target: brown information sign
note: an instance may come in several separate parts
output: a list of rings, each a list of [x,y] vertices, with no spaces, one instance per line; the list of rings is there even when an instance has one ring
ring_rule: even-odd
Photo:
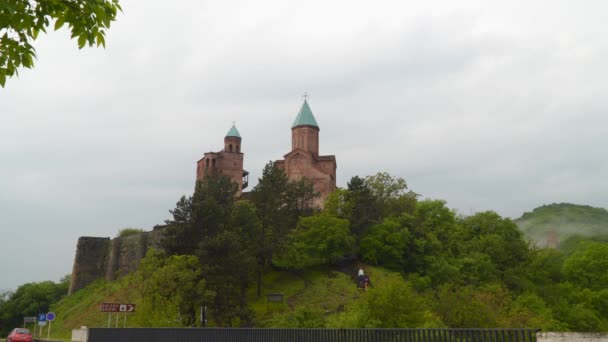
[[[135,312],[135,309],[136,305],[134,304],[112,303],[101,303],[100,307],[100,311],[102,312],[106,312],[110,313],[115,312]]]
[[[121,304],[119,303],[101,303],[100,310],[102,312],[119,312],[119,309]]]

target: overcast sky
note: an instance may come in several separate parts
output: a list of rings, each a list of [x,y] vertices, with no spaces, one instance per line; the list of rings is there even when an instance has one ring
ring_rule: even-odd
[[[406,180],[410,188],[425,198],[443,199],[462,215],[489,209],[513,218],[540,205],[555,202],[571,202],[608,208],[606,143],[608,132],[608,30],[606,1],[507,1],[491,4],[487,1],[178,1],[121,1],[124,11],[108,33],[106,47],[79,50],[66,29],[40,36],[35,44],[38,56],[34,70],[23,70],[0,91],[0,289],[10,289],[28,281],[56,280],[71,272],[78,236],[114,236],[123,227],[149,228],[166,220],[179,197],[193,191],[196,161],[206,152],[223,148],[223,138],[234,120],[242,136],[246,170],[250,170],[250,187],[254,186],[266,161],[282,158],[291,148],[290,126],[306,93],[320,128],[320,153],[337,155],[338,186],[345,186],[352,175],[366,176],[383,170]]]

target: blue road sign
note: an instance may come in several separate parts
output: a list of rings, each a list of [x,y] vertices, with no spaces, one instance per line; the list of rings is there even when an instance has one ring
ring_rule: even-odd
[[[41,312],[38,316],[38,322],[46,322],[47,319],[46,314],[42,313]]]
[[[50,312],[46,314],[46,320],[49,321],[53,321],[55,318],[56,317],[55,313],[51,312]]]

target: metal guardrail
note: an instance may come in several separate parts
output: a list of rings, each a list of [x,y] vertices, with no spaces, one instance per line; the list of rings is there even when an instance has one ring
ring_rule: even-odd
[[[536,342],[536,333],[539,329],[300,329],[224,328],[131,328],[124,329],[107,328],[90,328],[88,342],[95,342],[145,342],[169,341],[178,342],[386,342]]]

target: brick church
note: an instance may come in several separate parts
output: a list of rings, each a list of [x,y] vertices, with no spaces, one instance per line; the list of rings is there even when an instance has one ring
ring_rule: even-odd
[[[292,144],[291,151],[284,155],[282,159],[276,161],[275,165],[284,170],[289,180],[299,180],[303,178],[309,179],[313,182],[315,190],[321,194],[314,206],[321,207],[326,197],[336,189],[336,159],[334,155],[319,156],[319,133],[320,129],[306,99],[305,99],[291,127],[292,135]],[[238,186],[238,197],[248,185],[248,172],[243,169],[242,139],[234,124],[225,137],[223,150],[216,152],[207,152],[197,163],[197,181],[208,175],[216,175],[221,174],[229,176]]]

